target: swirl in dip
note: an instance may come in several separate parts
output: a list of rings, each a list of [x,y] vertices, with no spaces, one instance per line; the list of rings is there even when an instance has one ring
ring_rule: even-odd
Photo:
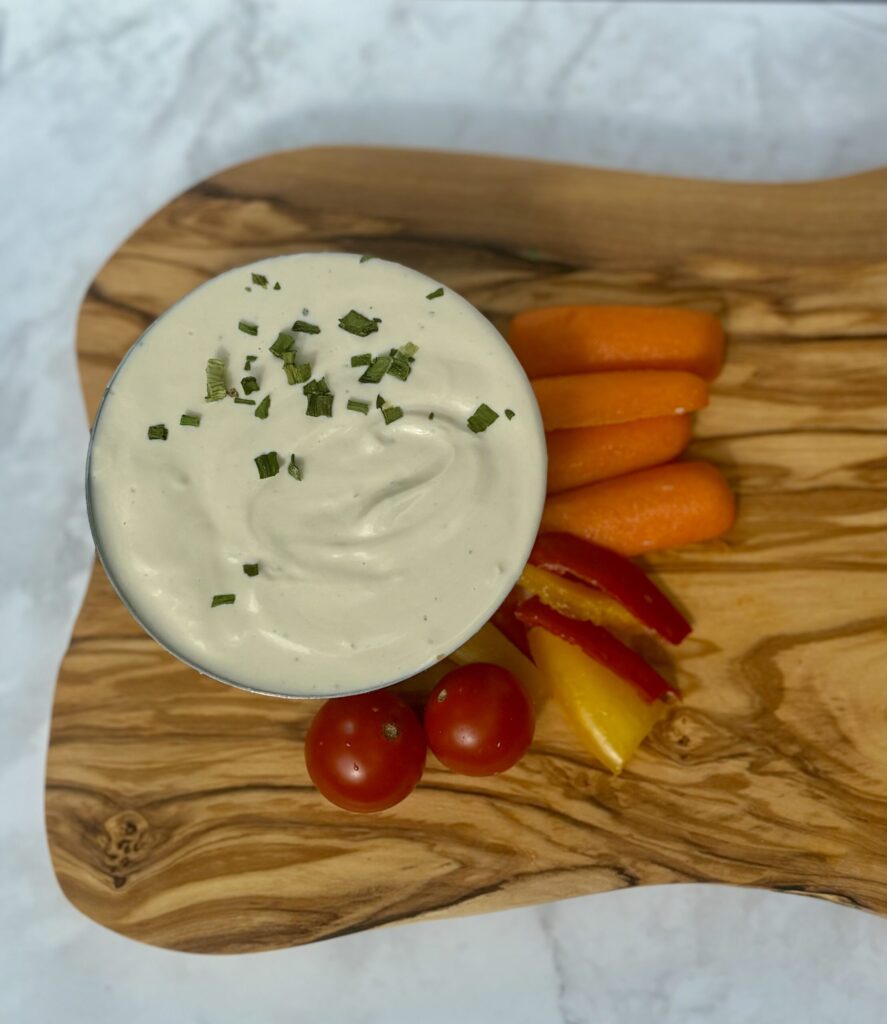
[[[401,679],[449,654],[488,619],[519,576],[537,530],[544,498],[546,461],[543,429],[529,382],[500,334],[467,301],[426,276],[394,263],[347,254],[305,254],[265,260],[221,274],[194,291],[158,320],[131,349],[108,386],[93,429],[87,484],[93,534],[107,573],[139,622],[175,655],[213,677],[253,690],[287,696],[321,696],[366,690]],[[219,394],[220,363],[207,375],[208,360],[221,359],[224,388],[238,393],[208,401],[208,390]]]

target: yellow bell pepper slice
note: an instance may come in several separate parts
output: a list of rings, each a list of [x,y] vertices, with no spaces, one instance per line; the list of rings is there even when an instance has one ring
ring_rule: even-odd
[[[477,663],[492,663],[509,671],[518,678],[538,707],[546,695],[548,689],[538,668],[491,623],[487,623],[480,631],[449,656],[458,665]]]
[[[518,584],[545,604],[561,614],[577,620],[590,621],[599,626],[627,630],[635,633],[644,632],[644,628],[632,614],[613,598],[586,585],[566,578],[548,570],[528,564],[524,569]]]
[[[662,701],[646,702],[632,685],[584,654],[580,648],[540,628],[529,630],[528,638],[533,657],[552,695],[560,706],[579,737],[595,757],[613,773],[619,773],[666,710]]]

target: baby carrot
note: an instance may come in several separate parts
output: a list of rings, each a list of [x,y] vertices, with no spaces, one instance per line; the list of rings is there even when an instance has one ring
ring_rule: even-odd
[[[735,518],[734,498],[724,477],[714,466],[703,462],[672,463],[552,496],[546,502],[540,530],[568,532],[627,556],[689,544],[714,538],[728,531]]]
[[[690,373],[675,371],[630,371],[580,374],[534,380],[533,386],[546,430],[552,430],[596,426],[664,416],[678,415],[699,410],[708,404],[708,387],[701,378]]]
[[[670,308],[577,305],[532,309],[514,316],[508,330],[508,341],[530,378],[600,370],[665,369],[689,371],[710,380],[717,376],[723,362],[724,336],[720,322],[710,314],[693,310]]]
[[[548,493],[555,493],[665,463],[677,457],[689,443],[691,430],[690,417],[685,415],[658,417],[608,425],[553,431],[546,435],[548,455]]]

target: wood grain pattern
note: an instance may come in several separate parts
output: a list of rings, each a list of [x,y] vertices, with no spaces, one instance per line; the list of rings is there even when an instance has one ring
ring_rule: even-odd
[[[659,179],[523,161],[394,150],[322,149],[276,155],[223,173],[178,198],[134,234],[101,271],[83,304],[78,333],[80,368],[90,416],[123,351],[152,319],[204,279],[237,264],[282,252],[335,249],[372,252],[413,265],[462,292],[500,325],[519,308],[562,302],[667,303],[710,310],[723,317],[730,339],[727,367],[698,423],[692,454],[718,462],[740,493],[740,520],[728,540],[652,559],[662,581],[690,611],[696,628],[678,663],[687,697],[619,780],[599,770],[577,745],[553,707],[544,709],[532,753],[503,779],[465,779],[431,765],[418,792],[399,808],[367,818],[341,813],[317,798],[306,777],[300,744],[315,705],[251,696],[202,679],[164,653],[131,620],[97,569],[61,670],[53,713],[46,786],[47,826],[55,871],[67,896],[88,915],[125,935],[175,949],[218,952],[271,949],[406,919],[491,909],[640,884],[713,880],[809,894],[887,912],[887,679],[887,359],[887,172],[813,184],[749,186]]]

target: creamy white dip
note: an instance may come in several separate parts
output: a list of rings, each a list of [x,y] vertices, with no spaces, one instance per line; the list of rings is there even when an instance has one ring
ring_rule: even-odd
[[[538,527],[544,498],[546,461],[542,424],[529,382],[503,339],[481,314],[448,287],[435,299],[438,282],[398,264],[346,254],[307,254],[266,260],[225,273],[198,288],[158,320],[131,349],[109,385],[93,430],[87,485],[95,542],[110,578],[140,623],[165,647],[206,674],[257,691],[293,696],[327,695],[371,689],[416,672],[457,648],[493,613],[521,572]],[[313,379],[324,377],[333,396],[333,416],[309,417],[302,384],[288,385],[283,362],[268,349],[297,319],[319,326],[318,334],[294,333],[297,363],[311,362]],[[349,365],[352,355],[387,353],[410,342],[418,346],[407,381],[388,374],[377,385],[357,381],[367,367]],[[227,359],[227,384],[258,405],[206,400],[206,365],[209,358]],[[340,328],[337,321],[352,310],[378,322],[376,331],[362,338]],[[500,415],[484,432],[474,433],[466,422],[482,402]],[[254,459],[276,450],[281,471],[261,480]],[[379,394],[404,414],[387,425],[375,402]],[[370,402],[368,415],[347,409],[348,399]],[[260,390],[245,396],[241,378],[255,376]],[[167,439],[148,440],[148,427],[163,424]],[[254,415],[265,396],[272,396],[267,419]],[[234,603],[212,607],[213,596],[234,594]],[[200,416],[199,427],[179,425],[182,414]],[[293,453],[303,479],[286,472]],[[258,328],[255,337],[238,329],[240,320]],[[253,283],[252,273],[268,277],[267,288]],[[247,576],[242,566],[256,564],[259,575]],[[249,371],[243,369],[246,355],[258,356]]]

